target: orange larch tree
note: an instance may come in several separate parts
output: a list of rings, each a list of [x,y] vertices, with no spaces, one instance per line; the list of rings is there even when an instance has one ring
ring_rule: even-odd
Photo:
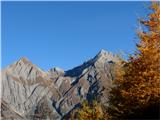
[[[140,40],[140,41],[137,45],[137,50],[134,55],[133,55],[129,58],[128,62],[121,62],[123,63],[123,67],[119,68],[116,75],[115,84],[111,92],[109,104],[110,104],[109,112],[113,119],[118,118],[144,118],[142,119],[151,118],[155,118],[159,117],[160,107],[159,109],[160,101],[160,3],[155,1],[151,4],[150,8],[153,12],[148,15],[148,19],[144,20],[140,20],[141,25],[146,29],[144,30],[138,30],[137,33]]]
[[[92,103],[88,103],[88,101],[83,101],[82,108],[78,109],[77,112],[77,120],[109,120],[108,115],[107,117],[106,111],[101,104],[96,101],[92,101]]]

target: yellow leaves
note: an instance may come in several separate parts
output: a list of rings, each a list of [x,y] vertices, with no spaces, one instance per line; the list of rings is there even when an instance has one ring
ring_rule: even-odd
[[[157,25],[159,23],[156,21],[151,20],[149,21],[142,21],[141,23],[147,26],[153,27]]]
[[[86,101],[84,101],[82,105],[82,108],[77,111],[78,115],[78,120],[87,120],[87,119],[91,120],[95,119],[93,120],[107,120],[106,115],[105,117],[105,113],[102,109],[101,105],[95,101],[94,101],[91,103],[90,104]]]
[[[111,110],[110,114],[115,115],[114,117],[119,119],[119,115],[123,117],[127,114],[136,114],[134,113],[137,109],[138,110],[144,111],[142,110],[147,106],[151,105],[155,102],[159,101],[160,103],[160,5],[159,7],[157,3],[153,3],[152,7],[154,11],[148,16],[148,20],[140,22],[146,26],[147,26],[147,32],[143,31],[139,31],[138,34],[140,41],[139,45],[137,43],[137,48],[138,50],[135,55],[130,56],[129,60],[126,62],[127,61],[122,61],[118,63],[118,66],[116,66],[116,78],[114,81],[115,87],[112,88],[110,98],[110,104]],[[100,120],[104,118],[104,112],[102,108],[97,102],[93,102],[92,106],[86,102],[83,105],[82,109],[78,109],[79,120],[88,120],[86,119],[92,120],[92,119],[96,120]]]
[[[152,19],[157,19],[157,17],[158,17],[156,13],[153,13],[149,15],[149,18]]]
[[[160,9],[158,2],[159,1],[156,2],[155,0],[153,3],[152,1],[151,9],[154,9],[152,10],[157,11],[159,9]]]
[[[149,27],[149,31],[153,31],[159,33],[160,33],[160,4],[159,6],[158,2],[153,2],[151,6],[151,9],[153,9],[153,13],[152,13],[147,17],[150,19],[146,20],[141,20],[141,24],[142,24]]]
[[[146,72],[148,71],[144,71],[143,74],[145,76],[147,76],[148,73]]]
[[[123,66],[123,70],[121,67],[119,70],[116,75],[115,84],[116,87],[112,88],[111,94],[110,105],[115,106],[110,110],[110,114],[112,115],[116,115],[116,119],[118,118],[119,120],[119,116],[124,117],[128,114],[136,114],[136,110],[138,110],[143,111],[145,107],[153,104],[158,101],[159,101],[160,104],[160,6],[158,6],[157,2],[156,2],[152,4],[153,12],[148,16],[148,20],[141,20],[141,24],[145,26],[147,26],[145,31],[142,30],[137,32],[137,33],[139,37],[140,41],[137,45],[137,49],[136,54],[130,56],[128,62],[126,62]]]
[[[143,88],[147,86],[144,84],[139,85],[140,88]]]
[[[126,97],[130,95],[127,91],[123,90],[121,90],[121,92],[122,96]]]

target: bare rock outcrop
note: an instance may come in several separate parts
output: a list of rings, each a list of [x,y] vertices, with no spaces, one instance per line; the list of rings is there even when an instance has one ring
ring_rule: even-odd
[[[24,118],[26,120],[29,115],[27,114],[33,115],[35,110],[37,106],[39,101],[43,98],[43,96],[47,94],[47,97],[52,98],[50,97],[54,94],[47,88],[49,87],[46,83],[50,80],[46,77],[49,76],[35,65],[33,65],[30,61],[25,58],[21,58],[18,62],[16,62],[8,67],[2,71],[2,101],[5,101],[6,105],[7,104],[14,109],[14,111]]]
[[[57,67],[50,70],[46,72],[39,68],[35,65],[30,62],[27,58],[22,58],[18,61],[12,64],[2,71],[2,95],[1,102],[2,106],[1,112],[4,119],[34,119],[47,119],[52,120],[61,119],[74,109],[78,107],[82,101],[86,99],[90,100],[97,99],[101,100],[102,103],[107,101],[110,87],[114,78],[114,65],[120,60],[117,56],[102,49],[95,57],[85,62],[81,65],[70,70],[66,71]],[[6,115],[10,112],[10,116]]]

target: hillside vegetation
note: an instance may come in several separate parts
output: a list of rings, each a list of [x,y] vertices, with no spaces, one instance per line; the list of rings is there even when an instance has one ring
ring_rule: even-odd
[[[99,104],[94,102],[85,104],[76,112],[79,120],[84,120],[88,119],[91,120],[114,119],[112,120],[119,119],[157,119],[160,117],[159,113],[160,113],[160,60],[160,2],[153,2],[149,8],[152,12],[149,14],[147,19],[140,19],[141,27],[142,29],[137,29],[137,34],[139,38],[139,43],[135,44],[137,49],[134,54],[129,57],[128,61],[120,61],[116,67],[116,76],[114,80],[114,86],[110,92],[109,105],[102,109],[104,107]]]

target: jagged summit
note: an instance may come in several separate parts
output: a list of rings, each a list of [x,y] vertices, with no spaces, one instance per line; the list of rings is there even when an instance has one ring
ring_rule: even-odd
[[[23,56],[25,57],[22,57],[18,60],[25,61],[30,61],[27,57]]]
[[[39,71],[44,72],[43,70],[38,67],[38,66],[34,64],[26,57],[21,57],[20,59],[10,66],[13,66],[17,68],[18,67],[24,67],[25,66]]]
[[[97,60],[102,58],[106,58],[107,59],[108,58],[115,57],[117,56],[112,53],[103,49],[102,50],[101,49],[99,53],[98,51],[98,54],[93,58]]]
[[[29,83],[34,83],[38,80],[37,77],[42,76],[47,76],[47,73],[31,62],[28,58],[24,57],[21,58],[17,61],[10,65],[5,69],[1,72],[7,73],[5,74],[10,74],[11,77],[13,77],[13,79],[17,81],[21,81],[28,84]]]
[[[65,75],[68,76],[74,76],[72,77],[80,75],[83,71],[85,69],[89,67],[95,65],[93,64],[97,64],[101,65],[99,64],[104,64],[108,61],[112,61],[114,62],[118,61],[118,57],[110,52],[107,51],[103,49],[102,50],[101,49],[99,53],[98,51],[98,54],[93,58],[83,63],[83,64],[76,67],[72,69],[65,72]]]
[[[109,52],[103,49],[102,48],[98,54],[99,55],[106,55],[108,52],[109,54]]]
[[[119,61],[119,57],[115,54],[114,54],[111,52],[107,51],[103,49],[93,58],[93,61],[98,62],[102,62],[111,61],[115,62]]]
[[[99,58],[103,56],[106,56],[109,52],[103,49],[102,48],[94,58],[98,59]]]
[[[114,78],[114,74],[113,67],[115,65],[114,60],[116,63],[117,56],[109,52],[102,49],[95,57],[72,69],[65,72],[62,68],[55,67],[46,72],[42,70],[31,62],[25,57],[20,58],[17,62],[15,62],[3,70],[2,75],[2,101],[6,103],[3,107],[2,113],[5,119],[19,119],[16,113],[25,119],[29,119],[32,120],[38,116],[46,119],[53,120],[51,119],[58,120],[63,118],[70,112],[81,104],[83,100],[90,99],[91,101],[95,95],[100,98],[100,101],[105,102],[108,97],[108,91]],[[13,108],[12,111],[8,108]],[[45,114],[43,117],[43,112]],[[8,110],[6,113],[6,109]]]
[[[64,70],[63,69],[58,67],[53,67],[55,68],[51,68],[48,72],[53,74],[56,75],[54,74],[59,75],[64,75]]]
[[[31,64],[33,63],[26,57],[22,57],[16,62],[18,63]]]
[[[21,61],[25,61],[23,62],[27,61],[26,62],[30,60],[26,57],[22,57],[18,60]]]

